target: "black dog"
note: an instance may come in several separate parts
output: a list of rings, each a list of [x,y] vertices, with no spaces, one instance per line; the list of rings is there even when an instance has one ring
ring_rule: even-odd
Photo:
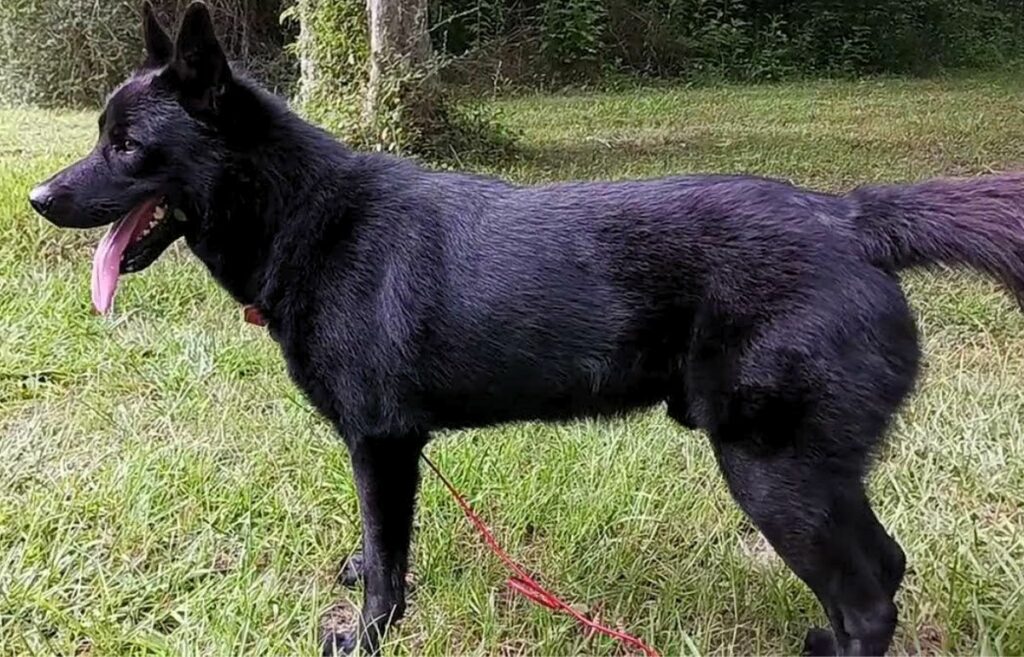
[[[363,520],[363,646],[374,652],[387,625],[401,617],[420,453],[434,430],[534,419],[555,420],[620,413],[665,402],[670,418],[707,431],[732,494],[786,562],[819,597],[833,627],[809,633],[806,648],[814,653],[883,654],[898,622],[893,598],[904,574],[905,554],[874,517],[862,482],[893,414],[912,390],[920,361],[916,328],[896,271],[937,262],[971,266],[996,277],[1024,301],[1024,174],[862,189],[838,197],[755,177],[706,176],[617,183],[575,183],[523,188],[485,177],[429,171],[394,157],[354,153],[291,113],[282,102],[231,72],[203,4],[191,5],[174,44],[147,8],[145,64],[108,99],[94,151],[31,192],[32,207],[58,226],[85,228],[114,223],[96,255],[93,297],[98,309],[108,309],[119,273],[142,270],[180,236],[237,301],[260,308],[297,384],[336,428],[351,453]],[[336,644],[351,650],[355,636],[343,636]]]

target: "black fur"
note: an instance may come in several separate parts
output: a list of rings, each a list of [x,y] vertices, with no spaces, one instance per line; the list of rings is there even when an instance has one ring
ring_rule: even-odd
[[[58,226],[90,226],[112,222],[147,195],[163,193],[188,212],[183,237],[221,285],[240,302],[259,306],[297,384],[340,434],[351,452],[363,518],[364,646],[375,651],[380,633],[404,611],[405,577],[420,450],[435,430],[533,419],[556,420],[621,413],[665,402],[671,418],[707,431],[732,494],[792,569],[812,588],[828,613],[834,633],[810,633],[808,651],[881,655],[889,645],[897,618],[892,598],[904,574],[904,554],[874,516],[861,483],[891,419],[914,385],[920,355],[915,325],[896,274],[898,269],[937,262],[966,264],[995,276],[1024,296],[1024,177],[1019,174],[895,187],[863,188],[839,197],[756,177],[700,176],[617,183],[568,183],[525,188],[479,176],[429,171],[402,159],[352,152],[228,68],[202,5],[190,6],[173,53],[154,18],[147,18],[148,63],[109,98],[97,150],[47,182],[47,203],[32,201]],[[109,150],[116,134],[130,134],[140,148],[128,160]],[[335,642],[348,649],[353,636]]]

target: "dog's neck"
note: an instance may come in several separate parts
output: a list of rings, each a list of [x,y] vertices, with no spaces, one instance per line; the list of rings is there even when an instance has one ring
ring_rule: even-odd
[[[266,306],[267,289],[272,286],[282,259],[289,257],[288,234],[305,229],[294,225],[304,214],[293,210],[307,206],[310,198],[323,198],[323,188],[336,185],[354,155],[338,141],[325,139],[322,131],[298,117],[267,93],[250,87],[248,102],[259,101],[260,109],[253,120],[256,124],[245,127],[238,135],[232,146],[232,159],[226,162],[200,229],[187,240],[192,251],[207,267],[216,280],[240,303]],[[325,144],[331,152],[324,152]]]

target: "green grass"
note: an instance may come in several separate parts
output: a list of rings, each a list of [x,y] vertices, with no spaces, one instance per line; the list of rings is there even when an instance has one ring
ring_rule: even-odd
[[[359,600],[331,583],[339,560],[357,543],[357,509],[345,451],[289,383],[274,345],[262,331],[242,323],[239,309],[180,248],[142,274],[126,279],[112,321],[89,313],[89,264],[96,233],[59,232],[31,214],[24,197],[32,184],[90,148],[95,116],[27,110],[0,114],[0,655],[316,654],[317,627],[338,605]],[[517,426],[454,433],[434,443],[430,452],[491,522],[501,542],[560,592],[611,623],[627,626],[667,654],[795,653],[807,627],[824,621],[810,593],[769,553],[728,497],[706,440],[650,412],[626,421]],[[1008,168],[1024,160],[1024,123],[1019,100],[1024,77],[990,76],[914,82],[895,80],[520,98],[499,103],[508,120],[524,132],[525,155],[494,170],[521,181],[645,176],[692,171],[756,171],[834,190],[873,181]],[[996,286],[973,275],[944,273],[906,276],[929,358],[919,392],[895,425],[890,448],[871,481],[880,516],[905,547],[912,567],[898,599],[903,612],[894,652],[1024,655],[1024,318]],[[511,596],[502,585],[504,574],[436,480],[426,475],[421,498],[410,617],[392,642],[394,653],[431,655],[622,654],[606,638],[585,639],[574,624]]]

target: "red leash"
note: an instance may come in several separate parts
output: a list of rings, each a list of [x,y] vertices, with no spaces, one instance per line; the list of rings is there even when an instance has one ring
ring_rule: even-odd
[[[507,580],[507,586],[535,603],[553,610],[563,612],[573,617],[588,630],[588,636],[594,632],[608,636],[642,652],[647,657],[660,657],[659,653],[638,638],[600,624],[581,613],[536,582],[521,565],[516,562],[502,549],[485,523],[475,513],[467,501],[426,455],[422,455],[423,460],[442,482],[462,509],[468,520],[476,527],[486,544],[514,575]]]

